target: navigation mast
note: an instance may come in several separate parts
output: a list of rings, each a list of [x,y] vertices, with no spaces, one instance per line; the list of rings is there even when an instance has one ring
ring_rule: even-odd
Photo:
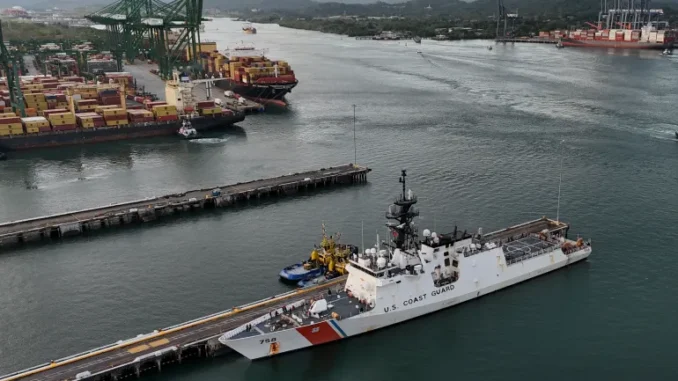
[[[398,181],[402,184],[402,193],[389,207],[386,217],[389,220],[386,225],[390,229],[395,248],[399,249],[407,254],[407,249],[418,248],[418,234],[413,219],[419,215],[419,211],[414,206],[417,202],[417,198],[411,190],[407,190],[406,185],[406,170],[402,170],[401,176]]]

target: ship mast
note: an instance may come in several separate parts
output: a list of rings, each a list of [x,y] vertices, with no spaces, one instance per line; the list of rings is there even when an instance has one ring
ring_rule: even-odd
[[[417,198],[412,191],[406,189],[406,170],[402,170],[402,174],[398,181],[402,184],[402,193],[389,208],[386,217],[389,220],[386,225],[390,229],[395,248],[400,249],[403,253],[416,254],[407,252],[408,249],[418,249],[418,235],[413,219],[419,215],[419,211],[413,207],[417,202]]]

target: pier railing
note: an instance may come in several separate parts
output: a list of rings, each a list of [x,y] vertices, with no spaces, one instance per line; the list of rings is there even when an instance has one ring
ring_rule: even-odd
[[[65,365],[97,355],[136,344],[148,339],[164,336],[170,333],[186,329],[221,318],[266,306],[273,303],[297,296],[311,294],[318,291],[318,289],[325,289],[341,283],[346,280],[347,276],[341,276],[323,284],[303,289],[299,289],[279,294],[253,302],[178,324],[177,324],[145,334],[140,334],[135,337],[113,343],[62,358],[51,362],[38,365],[8,374],[0,377],[0,381],[12,381],[38,373],[56,367]],[[105,373],[122,366],[126,366],[126,363],[116,367],[108,368],[104,371],[97,372],[96,374]],[[158,351],[164,350],[159,347]]]

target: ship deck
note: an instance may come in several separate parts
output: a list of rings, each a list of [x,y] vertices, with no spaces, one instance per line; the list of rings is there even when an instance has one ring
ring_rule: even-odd
[[[309,298],[282,306],[269,312],[263,316],[253,320],[245,325],[237,328],[229,333],[229,339],[234,340],[257,336],[276,331],[300,327],[311,324],[315,322],[328,320],[333,318],[331,314],[336,313],[339,319],[343,319],[358,315],[370,310],[369,306],[363,304],[356,298],[350,295],[339,286],[328,288],[324,293],[315,295],[312,299]],[[308,312],[311,305],[311,300],[319,300],[326,299],[328,306],[327,310],[315,316],[311,316]]]
[[[511,242],[507,242],[503,245],[503,249],[504,253],[508,254],[521,255],[527,255],[531,253],[535,253],[541,250],[544,250],[559,244],[555,241],[549,241],[541,240],[534,236],[530,235]]]
[[[307,289],[293,291],[246,305],[166,328],[154,333],[112,344],[4,376],[0,377],[0,381],[28,380],[41,381],[59,381],[76,379],[78,374],[89,371],[91,376],[109,379],[121,379],[130,374],[122,372],[123,369],[142,365],[146,361],[162,361],[162,353],[172,352],[175,357],[170,358],[170,362],[177,361],[176,354],[181,358],[182,350],[185,354],[190,348],[199,345],[205,348],[208,340],[212,340],[268,311],[305,300],[312,295],[326,294],[330,288],[342,287],[347,277],[341,277],[327,283]]]

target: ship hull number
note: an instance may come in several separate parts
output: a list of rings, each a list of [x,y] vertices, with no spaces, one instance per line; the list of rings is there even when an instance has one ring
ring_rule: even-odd
[[[265,344],[274,343],[278,340],[275,338],[268,338],[266,339],[260,339],[260,344]]]
[[[417,303],[422,302],[426,300],[427,294],[423,294],[406,300],[401,304],[405,307],[413,305]],[[437,289],[431,292],[430,296],[435,297],[450,291],[454,290],[454,285],[447,285]],[[388,307],[384,307],[384,312],[386,313],[396,311],[399,307],[395,304]]]

